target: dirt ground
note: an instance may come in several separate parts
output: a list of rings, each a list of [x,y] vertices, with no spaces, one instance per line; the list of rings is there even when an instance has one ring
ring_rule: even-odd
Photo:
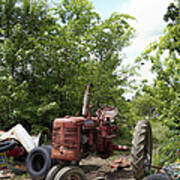
[[[111,168],[110,163],[117,159],[122,158],[124,158],[127,162],[129,161],[129,157],[127,156],[117,156],[116,158],[110,159],[102,159],[98,157],[92,156],[90,156],[80,162],[80,166],[84,171],[88,180],[134,180],[133,175],[132,177],[132,172],[130,167],[124,168]],[[10,173],[10,177],[8,178],[4,178],[7,180],[31,180],[31,178],[27,174],[22,176],[18,176]],[[2,179],[4,179],[3,177]]]
[[[98,157],[89,157],[83,160],[82,160],[80,164],[85,173],[86,173],[87,177],[88,180],[134,180],[131,169],[130,167],[124,168],[111,168],[110,163],[110,162],[114,161],[110,159],[105,160]],[[122,156],[128,161],[129,161],[129,157],[127,155],[126,157]],[[120,158],[119,156],[118,159]]]

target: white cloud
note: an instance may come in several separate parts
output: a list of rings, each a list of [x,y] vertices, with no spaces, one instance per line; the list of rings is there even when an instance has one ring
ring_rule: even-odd
[[[135,58],[141,54],[141,53],[149,43],[159,39],[159,37],[162,33],[164,29],[166,24],[163,20],[163,17],[166,12],[168,6],[170,2],[173,2],[170,0],[132,0],[128,3],[127,3],[122,7],[121,12],[129,14],[133,16],[138,20],[131,23],[131,24],[136,30],[136,36],[133,40],[133,41],[132,45],[124,49],[124,53],[126,53],[126,57],[127,57],[125,61],[127,63],[133,64],[135,60]],[[142,79],[148,79],[148,83],[152,83],[155,76],[155,75],[150,72],[151,64],[152,63],[147,63],[142,67],[140,72],[141,76],[136,78],[137,82],[138,85]],[[129,98],[133,96],[134,95],[130,93],[126,95],[125,96]]]
[[[134,51],[136,51],[138,57],[138,52],[140,53],[149,43],[155,40],[159,37],[163,30],[165,26],[165,22],[163,20],[163,15],[165,14],[167,7],[171,1],[169,0],[131,0],[130,3],[126,4],[127,5],[123,7],[122,11],[129,14],[133,16],[138,20],[131,23],[135,28],[137,32],[137,36],[134,40],[132,45],[128,48],[127,48],[125,52],[127,52],[131,54],[135,54]]]
[[[126,52],[127,58],[126,62],[131,63],[133,64],[135,59],[144,49],[149,43],[155,41],[153,40],[158,40],[159,37],[163,31],[163,30],[165,26],[165,22],[163,21],[163,17],[166,12],[168,6],[171,1],[172,0],[132,0],[124,6],[121,10],[123,13],[127,13],[135,17],[138,20],[131,23],[132,25],[136,30],[136,36],[134,40],[133,38],[133,42],[132,45],[124,49],[125,54]],[[141,72],[142,77],[144,77],[149,78],[151,83],[153,75],[149,72],[150,67],[149,69],[150,64],[149,64],[145,66]]]
[[[160,24],[162,23],[163,25],[163,15],[165,14],[167,7],[170,2],[170,0],[131,0],[129,6],[129,7],[126,11],[137,18],[138,24],[137,22],[136,26],[142,33],[146,33],[150,32]]]

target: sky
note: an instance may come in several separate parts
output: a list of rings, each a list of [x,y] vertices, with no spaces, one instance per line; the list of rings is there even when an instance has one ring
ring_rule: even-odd
[[[166,13],[167,7],[172,0],[91,0],[96,10],[104,19],[109,17],[112,12],[125,13],[130,14],[130,15],[135,17],[137,19],[131,24],[136,30],[136,34],[132,44],[128,47],[124,49],[124,53],[126,53],[126,57],[125,62],[127,62],[133,64],[133,63],[135,59],[144,49],[149,43],[155,41],[153,40],[158,40],[158,38],[162,33],[164,29],[166,24],[163,20],[163,15]],[[141,71],[141,75],[140,79],[144,79],[147,78],[151,84],[153,79],[153,75],[150,71],[150,64],[148,64],[143,67]]]
[[[160,35],[162,35],[164,29],[166,25],[167,24],[163,21],[163,17],[166,12],[167,8],[169,4],[173,0],[91,0],[96,10],[101,16],[104,19],[109,17],[111,13],[116,12],[121,13],[125,13],[135,17],[136,21],[131,22],[131,24],[136,30],[135,38],[132,40],[132,44],[124,49],[123,52],[125,55],[124,63],[131,64],[132,66],[135,61],[135,58],[141,54],[141,53],[149,43],[159,39]],[[142,75],[136,78],[136,83],[139,85],[142,79],[147,79],[149,83],[152,83],[155,76],[155,75],[151,73],[150,69],[152,64],[148,63],[142,67],[139,73]],[[126,93],[125,96],[127,99],[131,99],[135,92],[133,93]]]

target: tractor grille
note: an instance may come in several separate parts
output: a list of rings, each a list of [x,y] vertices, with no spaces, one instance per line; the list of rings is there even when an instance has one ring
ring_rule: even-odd
[[[74,160],[78,160],[80,157],[80,125],[79,127],[73,119],[72,120],[72,121],[67,120],[67,121],[64,119],[58,119],[58,120],[54,122],[53,127],[52,149],[52,158],[57,158],[63,160],[70,160],[70,161]]]
[[[74,133],[72,132],[77,132],[77,128],[64,128],[64,131],[67,132]]]
[[[77,137],[78,129],[76,128],[64,128],[64,144],[66,149],[70,150],[70,149],[74,150],[78,148],[77,143],[78,143],[77,141]]]

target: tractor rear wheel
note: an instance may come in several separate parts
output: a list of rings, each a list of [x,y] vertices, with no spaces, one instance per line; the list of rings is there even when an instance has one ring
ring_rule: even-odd
[[[134,176],[135,179],[139,180],[143,178],[149,171],[151,167],[152,155],[152,136],[151,127],[149,122],[145,120],[142,120],[138,122],[135,128],[135,130],[133,136],[131,154],[131,164]]]
[[[61,169],[60,170],[56,175],[55,178],[55,180],[87,180],[85,175],[82,169],[78,168],[79,167],[70,166],[69,167],[65,167]]]

